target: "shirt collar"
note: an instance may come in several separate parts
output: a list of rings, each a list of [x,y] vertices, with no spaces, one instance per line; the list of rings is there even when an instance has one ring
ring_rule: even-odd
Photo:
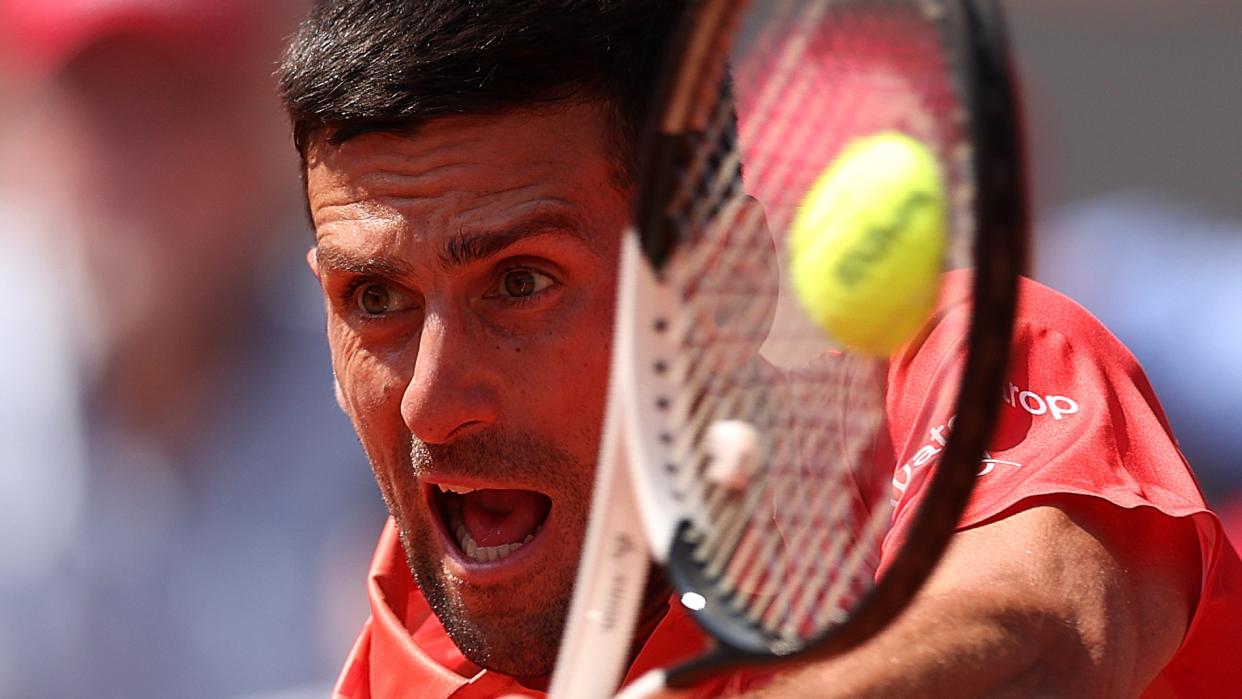
[[[523,687],[514,678],[480,668],[464,657],[453,643],[413,582],[393,521],[389,519],[381,536],[372,564],[368,585],[371,614],[338,682],[337,697],[369,697],[375,699],[402,699],[406,697],[453,696],[469,686],[473,691],[464,691],[456,696],[495,696],[501,693],[521,693],[537,697],[544,694]],[[626,683],[648,671],[701,653],[707,646],[706,638],[681,606],[675,601],[669,605],[670,610],[643,646],[627,673]]]

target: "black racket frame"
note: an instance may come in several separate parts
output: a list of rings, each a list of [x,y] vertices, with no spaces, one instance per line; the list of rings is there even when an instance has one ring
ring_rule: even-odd
[[[882,577],[861,600],[847,619],[797,647],[770,638],[731,615],[716,611],[726,600],[710,593],[714,587],[692,558],[684,521],[669,556],[668,576],[678,590],[704,593],[706,606],[691,616],[718,641],[713,653],[669,670],[666,681],[669,687],[686,687],[723,669],[791,661],[791,654],[808,661],[838,655],[863,644],[890,623],[908,605],[942,556],[972,491],[980,461],[995,427],[1007,365],[1017,302],[1018,277],[1026,269],[1028,205],[1018,103],[1001,9],[996,0],[944,0],[944,26],[952,40],[945,43],[963,72],[955,83],[971,115],[969,131],[974,143],[975,215],[973,310],[968,332],[968,351],[956,407],[954,427],[905,544]],[[666,54],[666,67],[643,141],[635,217],[644,253],[658,273],[679,243],[666,202],[684,161],[703,137],[696,108],[724,84],[726,56],[748,0],[703,0],[689,6]]]

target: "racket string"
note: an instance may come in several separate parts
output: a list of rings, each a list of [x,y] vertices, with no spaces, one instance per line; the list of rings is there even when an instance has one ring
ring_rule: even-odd
[[[696,558],[705,563],[707,574],[714,579],[724,573],[730,557],[735,561],[745,561],[751,578],[761,569],[783,570],[791,580],[806,579],[807,562],[824,549],[822,533],[828,531],[849,531],[852,522],[849,516],[854,490],[845,486],[832,489],[804,487],[818,478],[812,473],[800,478],[779,475],[772,477],[777,489],[751,488],[748,492],[751,496],[740,501],[726,488],[710,486],[702,476],[712,456],[701,450],[681,462],[697,464],[695,469],[687,469],[687,476],[698,472],[699,478],[686,478],[690,498],[704,500],[709,522],[706,533],[696,536]],[[793,446],[801,438],[790,436],[789,427],[796,432],[808,430],[822,440],[827,433],[822,424],[798,425],[787,418],[781,420],[787,428],[770,430],[778,447],[768,456],[771,464],[797,464]],[[778,526],[782,517],[794,528],[778,552],[775,537],[746,537],[758,528]],[[850,444],[846,441],[841,450],[855,454],[847,459],[851,463],[862,461],[864,438],[858,437]],[[753,583],[743,581],[735,571],[728,575],[741,583],[737,586],[728,581],[722,583],[730,590],[739,586],[743,591],[753,587]],[[766,546],[753,561],[753,545],[737,544],[746,541],[766,540]],[[765,603],[762,599],[772,597],[767,590],[760,590],[753,601],[742,603],[747,607]],[[841,430],[844,435],[867,435],[872,427],[848,428]],[[783,616],[788,616],[787,605],[777,604],[773,609]],[[760,394],[750,402],[760,406],[766,399]],[[856,422],[861,422],[863,413],[855,411],[850,414]],[[757,506],[766,500],[772,504],[763,512]],[[751,383],[753,389],[764,389],[765,383]],[[757,408],[752,414],[773,412]],[[712,420],[700,416],[701,424]],[[774,626],[776,622],[769,619],[764,623]],[[732,389],[729,395],[736,396],[740,393]],[[688,442],[702,445],[702,439]],[[835,551],[829,551],[829,558],[835,558]],[[785,508],[778,507],[775,503],[785,503]],[[821,501],[807,500],[818,496]]]
[[[897,27],[909,22],[909,2],[781,2],[763,7],[770,14],[745,42],[756,53],[738,58],[734,73],[745,90],[735,100],[727,83],[699,90],[719,96],[691,141],[664,216],[681,240],[664,271],[681,307],[671,318],[672,351],[662,369],[677,389],[662,409],[670,426],[663,453],[670,485],[696,516],[684,539],[693,546],[693,558],[727,606],[770,638],[798,642],[838,622],[873,583],[883,537],[890,524],[889,479],[875,475],[893,464],[876,464],[877,444],[885,438],[883,391],[885,363],[838,351],[814,322],[793,306],[783,263],[773,256],[773,232],[778,246],[811,182],[853,137],[888,128],[906,132],[927,144],[945,164],[956,258],[965,259],[974,222],[968,219],[974,194],[966,177],[973,152],[952,134],[963,129],[964,111],[939,109],[954,102],[952,87],[934,74],[948,72],[944,56],[929,42],[894,42],[883,36],[892,13]],[[742,490],[711,481],[714,455],[707,444],[713,426],[725,420],[743,420],[759,432],[761,472]],[[937,83],[927,94],[914,95],[913,82]],[[825,95],[825,84],[849,85],[843,94]],[[757,368],[756,356],[773,363],[770,372]],[[952,111],[948,127],[933,119]],[[762,207],[747,202],[752,193]]]

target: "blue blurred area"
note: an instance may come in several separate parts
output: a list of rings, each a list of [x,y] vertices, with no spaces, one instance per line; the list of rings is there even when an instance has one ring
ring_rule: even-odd
[[[1210,499],[1220,503],[1242,488],[1242,432],[1236,425],[1242,398],[1242,220],[1218,217],[1157,191],[1132,191],[1097,197],[1062,208],[1042,225],[1035,270],[1037,278],[1077,299],[1107,325],[1136,355],[1153,385],[1185,453]]]
[[[1007,2],[1025,95],[1036,218],[1033,276],[1074,298],[1101,319],[1134,352],[1152,382],[1180,442],[1212,505],[1242,512],[1242,436],[1234,417],[1242,407],[1242,134],[1237,115],[1242,112],[1242,4],[1228,0],[1189,0],[1173,3],[1156,0],[1044,0],[1038,3]]]

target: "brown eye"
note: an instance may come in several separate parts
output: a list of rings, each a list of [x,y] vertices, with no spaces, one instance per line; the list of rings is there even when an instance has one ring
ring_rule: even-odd
[[[381,315],[389,311],[391,304],[391,293],[386,286],[379,284],[369,284],[362,288],[358,296],[358,306],[361,311],[369,315]]]
[[[528,270],[514,270],[505,274],[503,281],[504,289],[506,294],[512,297],[524,297],[529,296],[537,291],[537,279],[535,274]]]

